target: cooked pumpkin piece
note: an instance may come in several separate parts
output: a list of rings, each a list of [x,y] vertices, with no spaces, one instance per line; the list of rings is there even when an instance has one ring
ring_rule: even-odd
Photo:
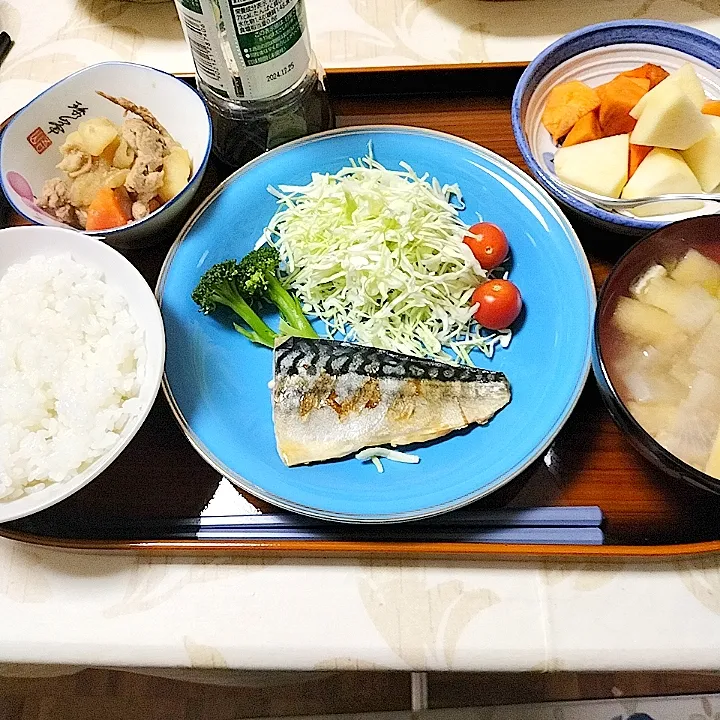
[[[552,136],[556,143],[569,132],[580,118],[599,107],[600,99],[594,89],[579,81],[572,81],[555,86],[551,89],[542,117],[542,122],[544,126]]]
[[[667,77],[669,74],[665,69],[657,65],[651,63],[647,63],[639,67],[621,73],[622,76],[634,78],[643,78],[650,81],[650,90]]]
[[[629,149],[629,165],[628,178],[632,177],[640,164],[645,158],[652,151],[653,147],[649,146],[630,144]]]
[[[599,119],[604,135],[609,136],[631,132],[635,126],[636,120],[630,116],[630,112],[648,91],[650,86],[650,81],[642,78],[633,78],[620,75],[609,82],[597,88],[597,93],[600,99]]]
[[[706,100],[701,110],[703,114],[709,115],[720,116],[720,100]]]
[[[566,137],[563,143],[563,147],[566,147],[602,138],[603,132],[599,120],[597,111],[594,110],[581,117],[575,124]]]

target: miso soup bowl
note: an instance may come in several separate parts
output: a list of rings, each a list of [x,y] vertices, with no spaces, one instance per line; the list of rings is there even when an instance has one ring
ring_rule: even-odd
[[[198,189],[209,159],[212,135],[210,118],[202,97],[187,83],[167,73],[138,64],[122,62],[105,62],[85,68],[61,80],[34,99],[14,116],[3,133],[0,145],[0,186],[16,212],[36,224],[57,227],[69,227],[36,205],[36,200],[46,180],[63,174],[55,167],[61,158],[59,147],[81,121],[95,117],[105,117],[120,125],[126,113],[122,108],[97,94],[99,90],[116,97],[124,97],[149,110],[167,130],[189,153],[192,163],[192,172],[189,182],[178,195],[144,218],[114,229],[86,232],[117,248],[127,249],[155,244],[163,228],[179,219]]]
[[[720,481],[692,467],[665,449],[636,421],[619,395],[610,362],[610,348],[619,331],[614,326],[612,319],[619,297],[630,295],[629,287],[653,265],[679,259],[689,250],[710,242],[720,242],[720,216],[714,215],[687,219],[667,225],[644,238],[631,247],[617,263],[605,282],[600,292],[594,326],[592,350],[592,365],[602,398],[612,418],[637,450],[648,460],[667,475],[713,493],[720,494]]]

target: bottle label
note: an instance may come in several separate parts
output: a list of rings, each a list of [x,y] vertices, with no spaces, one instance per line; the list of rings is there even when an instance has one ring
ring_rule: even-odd
[[[200,78],[211,87],[230,99],[262,99],[281,93],[303,77],[310,63],[310,45],[303,0],[178,0],[178,9]]]
[[[206,14],[200,0],[177,0],[176,5],[186,39],[190,48],[198,77],[215,92],[227,98],[229,94],[227,89],[231,84],[231,79],[222,61],[222,53],[215,22],[213,16]]]

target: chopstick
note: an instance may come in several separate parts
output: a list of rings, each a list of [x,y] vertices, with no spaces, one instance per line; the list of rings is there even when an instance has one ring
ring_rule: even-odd
[[[393,527],[434,526],[473,528],[472,527],[596,527],[602,523],[602,512],[598,506],[581,506],[579,507],[559,507],[508,509],[473,511],[460,510],[455,512],[426,519],[402,524]],[[171,524],[205,529],[209,528],[248,527],[281,528],[350,527],[347,525],[335,525],[323,520],[285,513],[258,515],[188,518],[175,521],[168,519]],[[363,527],[357,525],[351,527]]]
[[[603,517],[599,506],[582,507],[558,507],[490,510],[480,511],[459,511],[421,521],[386,525],[343,525],[285,513],[264,515],[192,518],[175,523],[173,532],[201,539],[271,540],[276,539],[311,540],[357,540],[395,542],[399,541],[522,544],[569,544],[598,545],[603,543],[603,534],[600,527]]]
[[[462,531],[425,529],[413,532],[401,531],[392,531],[386,526],[381,529],[369,529],[358,532],[353,528],[351,532],[322,529],[287,529],[253,528],[201,529],[193,533],[180,531],[172,535],[178,539],[186,538],[202,540],[280,540],[402,542],[452,542],[475,543],[524,544],[602,545],[604,539],[602,529],[589,527],[566,528],[523,527],[517,528],[489,528],[483,531]]]

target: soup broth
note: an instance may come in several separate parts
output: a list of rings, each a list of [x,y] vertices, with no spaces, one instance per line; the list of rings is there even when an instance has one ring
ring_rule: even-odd
[[[608,348],[609,370],[621,398],[637,422],[662,446],[688,464],[716,478],[720,478],[720,261],[718,250],[713,246],[689,250],[682,258],[651,266],[631,287],[629,295],[619,298],[612,319],[616,332]]]

